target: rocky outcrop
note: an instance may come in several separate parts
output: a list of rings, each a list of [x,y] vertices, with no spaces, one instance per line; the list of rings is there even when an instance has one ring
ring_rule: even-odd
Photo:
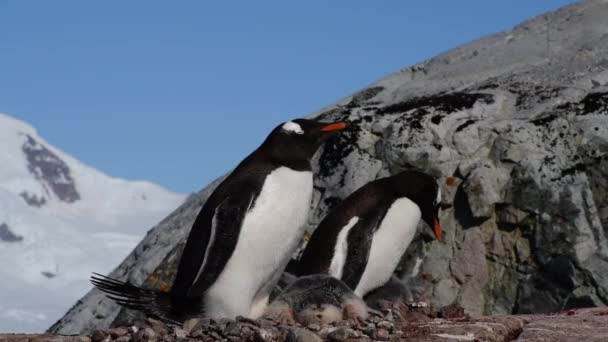
[[[34,139],[31,135],[26,135],[26,140],[22,146],[22,150],[26,157],[28,162],[28,169],[45,187],[46,193],[51,193],[63,202],[71,203],[80,199],[80,195],[77,190],[68,165],[54,153]],[[44,197],[38,198],[34,195],[30,195],[26,193],[21,193],[24,200],[30,205],[38,207],[42,206],[46,201]]]
[[[608,1],[586,0],[527,21],[509,31],[481,39],[394,74],[312,116],[325,120],[347,120],[352,123],[348,131],[328,141],[315,159],[315,196],[309,224],[311,231],[335,204],[359,187],[373,179],[411,168],[423,170],[439,177],[445,190],[443,201],[451,207],[440,213],[445,236],[442,242],[434,241],[429,229],[421,225],[398,270],[399,276],[407,282],[417,300],[427,300],[438,306],[458,303],[469,315],[553,312],[575,307],[607,305],[608,298],[608,104]],[[204,197],[200,196],[183,206],[163,223],[153,229],[132,254],[111,276],[138,282],[162,287],[170,283],[182,241]],[[50,330],[61,332],[80,332],[107,326],[116,315],[116,307],[93,290]]]
[[[39,208],[46,204],[46,198],[42,196],[38,196],[34,194],[32,194],[26,191],[22,191],[19,195],[28,205]]]
[[[0,223],[0,241],[9,242],[19,242],[23,240],[23,237],[12,232],[9,227],[6,223]]]

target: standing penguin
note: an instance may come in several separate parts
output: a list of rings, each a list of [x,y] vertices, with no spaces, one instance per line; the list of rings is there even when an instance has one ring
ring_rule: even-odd
[[[297,267],[299,275],[327,273],[341,280],[353,289],[356,295],[362,297],[372,290],[381,286],[388,281],[414,236],[418,222],[422,218],[434,231],[436,238],[441,240],[441,230],[438,215],[441,199],[441,190],[435,179],[424,173],[413,171],[406,171],[393,176],[376,180],[365,185],[346,198],[327,215],[314,232],[307,245]]]
[[[302,237],[310,206],[313,187],[313,178],[310,161],[316,151],[327,138],[346,127],[345,122],[324,123],[303,119],[298,119],[278,125],[269,135],[260,147],[243,160],[209,197],[196,218],[185,246],[174,282],[169,293],[146,289],[98,275],[92,278],[93,284],[120,304],[169,321],[180,321],[193,316],[220,318],[240,315],[255,318],[260,316],[266,308],[269,295]]]

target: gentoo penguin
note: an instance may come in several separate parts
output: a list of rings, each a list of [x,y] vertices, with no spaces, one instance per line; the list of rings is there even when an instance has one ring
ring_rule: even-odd
[[[299,262],[297,274],[302,275],[321,273],[327,273],[343,281],[354,290],[355,294],[362,298],[370,291],[381,286],[388,281],[413,238],[420,218],[433,228],[436,238],[441,240],[441,230],[438,215],[441,199],[441,191],[436,179],[426,174],[414,171],[405,171],[391,177],[375,180],[358,189],[339,204],[324,218],[312,235]]]
[[[366,304],[361,298],[357,297],[349,287],[341,281],[327,274],[316,274],[299,278],[278,295],[268,307],[264,316],[277,320],[284,324],[293,324],[297,322],[304,325],[313,323],[328,324],[346,319],[354,320],[358,318],[364,320],[368,315]]]
[[[276,283],[303,235],[311,201],[313,186],[313,178],[310,161],[316,151],[327,138],[346,127],[344,122],[324,123],[303,119],[298,119],[278,125],[259,147],[241,162],[210,196],[200,211],[189,234],[178,268],[177,274],[169,293],[142,288],[98,275],[92,278],[93,284],[121,305],[142,311],[165,320],[178,322],[193,316],[216,318],[242,316],[254,318],[259,317],[265,310],[270,292]]]

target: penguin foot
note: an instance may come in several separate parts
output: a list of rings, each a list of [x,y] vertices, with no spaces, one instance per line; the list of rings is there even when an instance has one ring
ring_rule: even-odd
[[[367,319],[368,315],[367,307],[363,304],[361,300],[357,298],[357,299],[347,301],[343,308],[343,315],[344,319],[351,321],[356,327],[362,327],[362,323]]]
[[[282,311],[278,318],[278,322],[282,325],[287,325],[292,326],[296,324],[293,314],[294,313],[290,310],[286,311]]]

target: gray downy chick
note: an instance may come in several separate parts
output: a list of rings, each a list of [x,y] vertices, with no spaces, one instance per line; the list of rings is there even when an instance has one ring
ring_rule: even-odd
[[[299,278],[278,295],[266,310],[265,316],[276,320],[284,324],[294,324],[296,321],[304,325],[315,323],[320,324],[328,324],[346,319],[355,321],[359,319],[363,320],[368,317],[368,311],[365,302],[360,298],[343,282],[326,274],[317,274]]]
[[[402,281],[393,275],[384,285],[373,290],[366,295],[365,295],[364,299],[369,308],[380,310],[383,308],[383,303],[389,302],[390,303],[399,302],[408,303],[414,300],[412,293],[403,281]]]

